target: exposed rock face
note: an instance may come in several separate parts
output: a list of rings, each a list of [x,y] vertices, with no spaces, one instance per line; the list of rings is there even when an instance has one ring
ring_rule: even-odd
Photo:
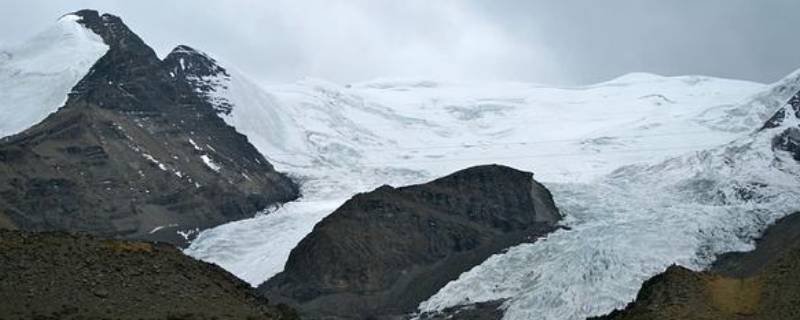
[[[297,315],[286,306],[269,306],[265,300],[255,295],[252,288],[217,266],[198,261],[184,255],[174,247],[166,244],[97,239],[90,236],[61,233],[30,233],[0,230],[0,318],[5,319],[294,319]]]
[[[780,134],[774,137],[772,143],[774,149],[780,150],[784,151],[789,152],[796,161],[800,161],[800,128],[791,127],[785,130]]]
[[[800,161],[800,92],[798,92],[781,108],[775,112],[771,118],[763,125],[762,130],[779,128],[783,130],[772,139],[772,144],[773,150],[780,150],[790,153],[795,160]]]
[[[218,116],[218,112],[192,83],[176,72],[182,60],[171,58],[161,61],[150,48],[115,16],[85,10],[74,13],[81,18],[80,22],[103,38],[110,48],[83,79],[73,88],[64,107],[34,127],[0,142],[0,227],[37,231],[56,230],[82,231],[107,236],[168,241],[179,245],[187,243],[176,231],[197,230],[248,217],[270,205],[296,199],[299,188],[285,176],[277,172],[251,144]],[[175,54],[181,54],[187,47],[178,47]]]
[[[448,308],[436,313],[421,313],[418,318],[421,320],[447,320],[451,319],[466,320],[499,320],[503,319],[504,312],[502,308],[503,300],[497,300],[499,301],[479,302],[472,304]]]
[[[770,227],[758,242],[756,250],[749,252],[724,254],[707,272],[696,272],[677,266],[672,266],[663,273],[645,282],[635,302],[628,305],[625,309],[597,319],[631,320],[640,319],[656,320],[661,319],[761,319],[767,320],[800,319],[800,213],[796,213],[780,220]]]
[[[425,184],[398,188],[383,186],[371,192],[357,195],[315,226],[314,230],[292,251],[284,271],[261,286],[259,290],[269,297],[297,305],[303,316],[311,318],[389,318],[413,312],[419,304],[463,272],[482,262],[491,255],[521,242],[530,241],[555,229],[560,216],[549,192],[532,178],[532,174],[501,166],[491,165],[470,168]]]
[[[183,79],[187,82],[194,88],[195,92],[211,103],[218,113],[227,115],[231,113],[233,105],[225,99],[214,95],[216,90],[227,88],[224,80],[230,79],[230,75],[227,70],[217,64],[216,60],[205,54],[190,47],[183,45],[179,45],[164,59],[164,63],[170,67],[170,74]]]
[[[800,92],[798,92],[788,100],[785,105],[774,113],[772,117],[770,117],[762,127],[762,130],[767,129],[779,127],[784,124],[787,120],[796,119],[800,119]]]

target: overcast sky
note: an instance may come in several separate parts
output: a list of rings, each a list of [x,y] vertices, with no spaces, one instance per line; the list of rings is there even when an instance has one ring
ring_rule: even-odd
[[[221,58],[263,82],[289,82],[306,77],[315,77],[343,83],[382,77],[414,77],[476,81],[493,80],[529,81],[551,84],[584,84],[606,80],[625,73],[639,71],[670,75],[697,74],[771,82],[800,67],[800,42],[797,38],[800,1],[790,0],[512,0],[504,1],[394,0],[314,0],[210,1],[188,0],[110,0],[94,1],[0,0],[0,45],[22,41],[54,22],[61,14],[83,8],[93,8],[118,15],[162,56],[177,44],[187,44]]]

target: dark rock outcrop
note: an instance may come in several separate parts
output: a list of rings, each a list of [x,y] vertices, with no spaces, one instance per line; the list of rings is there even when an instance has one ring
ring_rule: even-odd
[[[0,227],[37,231],[60,230],[89,232],[97,235],[166,241],[181,245],[188,241],[176,231],[189,232],[248,217],[270,205],[289,201],[298,197],[298,188],[291,180],[276,171],[250,143],[219,117],[219,112],[187,78],[175,72],[182,61],[174,56],[186,51],[186,47],[179,47],[171,58],[160,60],[153,51],[116,16],[85,10],[74,13],[82,19],[78,21],[99,35],[110,48],[71,91],[65,106],[28,130],[0,141]]]
[[[772,138],[772,146],[773,150],[778,150],[788,152],[795,160],[800,161],[800,126],[796,125],[800,123],[800,92],[796,92],[784,106],[776,111],[771,118],[767,120],[760,130],[775,129],[777,128],[783,130]]]
[[[218,90],[227,89],[227,81],[231,77],[226,69],[218,65],[217,61],[204,53],[185,45],[178,45],[164,60],[164,64],[170,67],[170,74],[187,82],[193,87],[196,93],[212,104],[217,112],[228,116],[232,111],[233,106],[226,99],[213,95]]]
[[[371,192],[356,195],[315,226],[314,230],[292,251],[284,271],[259,287],[260,291],[270,298],[297,306],[305,318],[345,318],[360,319],[397,317],[415,311],[419,303],[430,297],[447,283],[499,251],[522,242],[531,241],[555,229],[560,216],[548,190],[534,180],[531,174],[495,164],[466,169],[428,183],[400,188],[383,186]]]
[[[257,296],[249,286],[217,266],[198,261],[184,255],[172,245],[141,242],[97,239],[91,236],[62,233],[32,233],[0,230],[0,318],[5,319],[296,319],[296,312],[285,306],[269,306],[266,300]]]
[[[630,320],[689,319],[715,319],[726,320],[749,319],[779,320],[800,319],[800,213],[795,213],[780,220],[768,228],[762,238],[758,240],[755,251],[723,254],[709,271],[696,272],[677,266],[670,267],[665,272],[654,277],[645,282],[636,299],[624,309],[596,319]]]
[[[761,130],[774,128],[779,127],[784,124],[787,119],[800,119],[800,92],[797,92],[787,101],[785,105],[774,113],[773,116],[768,119],[762,127]]]
[[[500,300],[495,301],[481,302],[470,304],[446,308],[438,312],[432,313],[423,313],[418,315],[418,319],[423,320],[449,320],[453,319],[462,320],[499,320],[503,319],[504,313],[502,306],[504,301]]]
[[[800,128],[791,127],[786,129],[782,132],[774,137],[772,141],[772,145],[773,149],[787,152],[791,154],[793,159],[800,162]]]

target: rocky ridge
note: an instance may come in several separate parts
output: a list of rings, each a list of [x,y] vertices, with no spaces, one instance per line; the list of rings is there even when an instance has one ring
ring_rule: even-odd
[[[80,18],[76,21],[99,35],[109,47],[108,52],[98,60],[88,73],[71,91],[64,106],[40,123],[19,134],[4,138],[0,146],[0,227],[36,231],[59,230],[87,232],[105,236],[166,241],[180,245],[186,244],[196,231],[230,221],[246,218],[263,209],[298,198],[298,187],[283,174],[276,172],[272,166],[248,141],[220,118],[220,111],[205,99],[200,88],[179,73],[189,58],[187,46],[179,46],[164,61],[117,17],[88,10],[72,13]]]

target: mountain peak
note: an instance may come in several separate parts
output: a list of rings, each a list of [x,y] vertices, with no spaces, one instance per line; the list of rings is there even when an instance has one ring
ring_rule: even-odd
[[[155,56],[155,52],[140,38],[126,26],[120,17],[107,13],[100,14],[98,11],[90,9],[83,9],[64,16],[76,16],[80,19],[76,21],[100,36],[103,40],[112,50],[117,49],[132,51]]]
[[[100,27],[101,26],[108,26],[114,24],[122,24],[122,19],[118,16],[112,14],[106,13],[101,14],[97,11],[92,9],[83,9],[71,13],[66,15],[74,15],[80,18],[79,22],[85,24],[83,25]]]
[[[218,90],[226,90],[230,75],[226,69],[219,65],[215,59],[203,52],[186,45],[178,45],[167,55],[163,61],[164,68],[169,71],[171,77],[187,82],[192,86],[195,92],[213,106],[217,113],[229,115],[232,111],[232,104],[226,99],[220,97],[216,94]]]
[[[207,55],[201,51],[193,48],[187,45],[179,44],[181,45],[176,46],[171,52],[171,54],[175,53],[177,54],[181,53],[190,54],[197,54],[202,55],[207,57]]]
[[[64,16],[68,16],[73,15],[78,17],[82,20],[96,20],[100,19],[100,15],[98,11],[91,9],[82,9],[77,11],[65,14]]]
[[[205,53],[186,45],[177,45],[167,56],[163,61],[172,71],[176,76],[189,77],[228,76],[230,76],[225,69],[218,65],[217,61]]]

